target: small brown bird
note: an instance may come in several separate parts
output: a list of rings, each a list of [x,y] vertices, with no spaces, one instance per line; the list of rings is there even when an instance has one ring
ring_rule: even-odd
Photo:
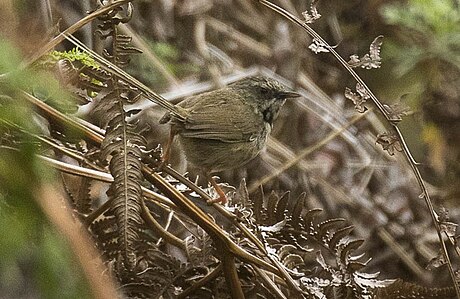
[[[180,118],[168,111],[162,118],[159,123],[171,123],[170,137],[165,149],[163,161],[167,162],[169,158],[171,145],[174,138],[177,134],[188,162],[202,171],[220,196],[212,202],[227,203],[225,194],[212,177],[212,173],[239,167],[256,157],[265,145],[272,128],[273,123],[286,99],[301,96],[298,94],[290,91],[276,80],[264,77],[249,77],[220,89],[188,98],[178,104],[185,117]]]

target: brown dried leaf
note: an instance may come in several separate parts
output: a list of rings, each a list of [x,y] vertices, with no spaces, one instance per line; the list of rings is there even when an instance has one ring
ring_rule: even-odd
[[[326,46],[323,42],[315,38],[314,38],[312,42],[309,46],[308,48],[314,52],[316,54],[320,53],[321,52],[325,52],[325,53],[329,52],[329,51]]]
[[[381,145],[383,149],[383,150],[387,151],[389,155],[393,156],[395,152],[396,151],[401,152],[402,150],[402,146],[397,136],[393,134],[390,135],[388,132],[384,132],[386,133],[379,134],[377,137],[376,143]]]
[[[362,97],[362,96],[358,94],[353,92],[350,88],[346,87],[345,92],[344,94],[346,98],[351,100],[353,103],[356,111],[360,113],[362,113],[366,111],[367,109],[368,108],[364,106],[364,104],[366,101],[366,99]]]
[[[373,41],[370,46],[370,56],[371,60],[378,63],[378,66],[376,67],[380,67],[380,60],[381,62],[380,52],[383,41],[383,35],[378,35]]]
[[[383,35],[379,35],[381,36],[376,37],[370,45],[370,49],[369,53],[360,58],[357,54],[350,55],[350,59],[348,63],[352,68],[359,67],[367,69],[380,68],[381,64],[380,50],[382,43]]]
[[[306,23],[309,24],[313,23],[321,17],[321,14],[318,13],[317,9],[316,5],[317,7],[318,0],[312,0],[311,4],[310,9],[303,12],[302,14],[304,17]]]
[[[406,105],[402,103],[396,103],[391,105],[383,104],[384,108],[388,114],[389,120],[391,121],[398,122],[402,120],[402,117],[407,115],[413,111]]]
[[[359,95],[363,98],[365,99],[369,99],[370,97],[370,96],[367,90],[362,84],[358,83],[356,85],[356,90]]]
[[[426,269],[431,271],[432,270],[436,268],[438,268],[443,265],[447,263],[446,262],[443,252],[440,250],[438,253],[438,255],[430,260],[430,261],[426,267]]]
[[[445,222],[449,220],[449,211],[443,206],[441,206],[438,212],[438,217],[439,222]]]
[[[447,236],[451,237],[455,237],[456,233],[457,226],[459,226],[455,223],[451,222],[441,222],[440,225],[441,232],[444,232]]]

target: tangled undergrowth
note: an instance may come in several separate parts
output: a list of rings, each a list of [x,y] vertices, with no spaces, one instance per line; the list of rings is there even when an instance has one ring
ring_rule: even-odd
[[[370,46],[345,60],[337,53],[342,45],[332,47],[308,25],[323,22],[315,0],[308,7],[301,1],[287,1],[284,5],[288,11],[304,11],[302,20],[269,1],[184,1],[174,7],[138,1],[99,1],[85,17],[75,20],[21,63],[15,58],[2,60],[0,115],[2,166],[0,189],[0,213],[17,209],[18,215],[40,210],[46,215],[35,215],[37,222],[47,219],[65,236],[78,260],[94,296],[101,298],[120,296],[131,298],[307,298],[455,298],[458,293],[457,273],[458,252],[455,221],[459,210],[433,205],[430,197],[443,198],[443,193],[425,183],[399,125],[413,112],[402,102],[381,102],[354,70],[380,69],[383,36],[369,39]],[[292,87],[304,97],[300,100],[289,102],[277,121],[267,149],[245,167],[220,174],[220,181],[230,200],[227,206],[205,204],[216,195],[186,164],[177,147],[171,165],[161,167],[162,144],[167,140],[167,128],[157,123],[165,108],[181,99],[253,75],[262,75],[274,78]],[[67,10],[84,12],[83,6],[64,0],[67,6],[53,7],[53,12],[62,17]],[[3,57],[10,57],[14,49],[2,47]],[[144,35],[160,42],[151,45],[143,39]],[[20,288],[13,284],[12,295],[21,294]],[[53,175],[45,171],[43,165],[57,170]],[[70,50],[51,51],[60,46]],[[0,278],[0,290],[7,288]],[[342,75],[337,66],[346,68]],[[345,52],[354,46],[344,45]]]

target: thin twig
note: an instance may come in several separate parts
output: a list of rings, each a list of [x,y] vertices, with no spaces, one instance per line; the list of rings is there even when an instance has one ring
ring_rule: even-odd
[[[189,295],[193,293],[200,288],[205,285],[209,282],[217,278],[222,270],[222,264],[220,264],[215,268],[207,275],[188,288],[178,295],[178,299],[188,298]]]
[[[260,186],[265,184],[278,176],[282,173],[298,163],[308,155],[312,153],[328,143],[335,138],[340,135],[344,131],[361,119],[365,117],[367,113],[372,110],[369,110],[362,114],[354,116],[345,126],[339,129],[341,130],[334,131],[320,141],[313,145],[302,150],[295,158],[290,160],[285,163],[280,167],[264,177],[255,182],[249,186],[248,191],[251,193],[258,189]]]
[[[47,157],[39,155],[38,157],[43,160],[51,166],[56,169],[63,172],[74,175],[81,176],[87,178],[98,180],[107,183],[112,183],[113,179],[112,175],[108,173],[86,168],[79,166],[70,164]],[[161,195],[155,192],[144,187],[141,188],[143,195],[162,205],[172,209],[178,209],[168,198]]]
[[[141,201],[142,213],[142,217],[146,224],[151,228],[153,232],[157,233],[160,237],[164,239],[170,244],[175,246],[184,251],[186,251],[186,246],[184,241],[166,230],[158,222],[151,214],[148,208],[145,204],[145,202],[142,197]],[[194,250],[201,251],[199,248],[194,248]]]
[[[265,286],[273,292],[272,294],[282,299],[287,299],[287,298],[278,287],[266,273],[262,270],[257,267],[253,267],[256,273],[260,276],[263,281]]]
[[[135,46],[139,48],[151,63],[163,76],[170,84],[176,87],[179,85],[179,81],[174,75],[155,54],[151,49],[151,48],[136,32],[132,30],[130,26],[126,24],[120,24],[118,25],[122,32],[132,37],[132,42]]]
[[[235,263],[235,257],[226,253],[227,252],[222,252],[221,261],[223,265],[223,270],[225,278],[227,284],[230,288],[229,292],[233,299],[243,299],[245,298],[240,281],[238,275]]]
[[[208,71],[215,86],[222,87],[223,85],[221,72],[217,66],[211,58],[210,54],[209,49],[206,42],[206,26],[205,19],[198,15],[195,19],[193,34],[195,45],[197,50],[200,55],[204,58],[206,66],[206,70]]]

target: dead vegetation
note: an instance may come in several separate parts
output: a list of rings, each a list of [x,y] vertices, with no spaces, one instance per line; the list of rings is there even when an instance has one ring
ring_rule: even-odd
[[[372,4],[333,4],[301,1],[279,1],[278,5],[304,19],[297,21],[267,1],[121,1],[38,1],[26,9],[44,8],[26,22],[21,15],[14,15],[16,23],[38,28],[9,39],[14,42],[29,38],[38,40],[42,46],[30,53],[31,42],[21,48],[27,57],[18,68],[20,76],[49,76],[48,80],[18,84],[16,74],[3,74],[1,106],[4,111],[19,102],[37,117],[32,130],[5,113],[0,114],[2,137],[0,151],[11,157],[19,153],[24,144],[35,144],[35,158],[58,170],[53,180],[24,187],[39,191],[31,196],[51,222],[67,237],[97,298],[111,298],[116,291],[121,296],[140,298],[315,298],[455,298],[459,283],[451,283],[458,263],[456,236],[457,208],[442,209],[443,190],[425,183],[399,125],[411,112],[406,105],[395,101],[381,102],[354,72],[354,68],[376,73],[381,65],[382,37],[379,32],[367,32],[370,36],[342,35],[339,18],[352,14],[368,16],[359,26],[372,25],[378,28],[378,21],[372,19]],[[204,186],[176,147],[171,166],[158,171],[162,145],[167,141],[167,127],[157,124],[166,107],[184,98],[256,74],[272,77],[294,88],[304,97],[288,103],[277,120],[266,150],[244,167],[218,175],[230,199],[228,206],[206,205],[206,201],[214,196],[212,187]],[[331,47],[306,25],[314,22],[315,29],[338,46]],[[349,59],[341,62],[336,50]],[[42,37],[45,32],[54,37],[51,41]],[[9,197],[6,184],[1,197]],[[439,202],[433,207],[430,196]],[[445,259],[448,250],[453,260]],[[21,167],[31,167],[22,161]]]

